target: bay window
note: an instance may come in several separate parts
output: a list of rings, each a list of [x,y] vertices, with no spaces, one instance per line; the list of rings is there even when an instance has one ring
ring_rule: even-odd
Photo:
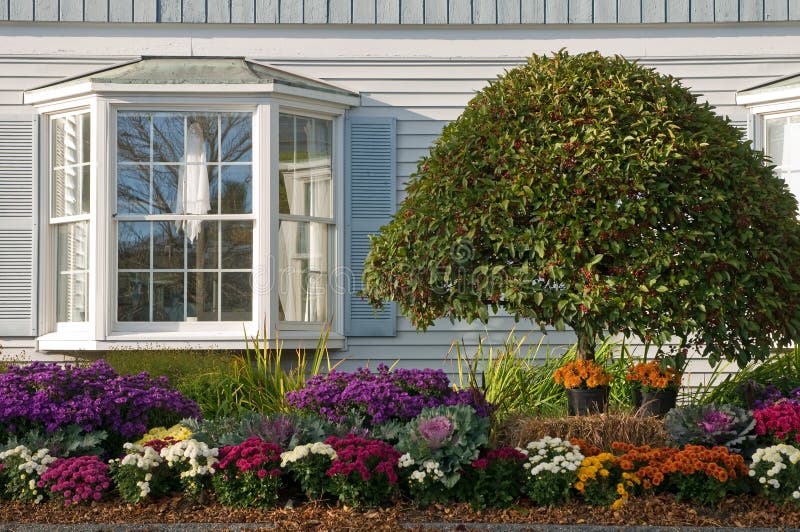
[[[25,98],[47,117],[47,181],[44,193],[50,203],[40,244],[54,260],[41,273],[43,320],[39,349],[102,349],[151,345],[242,348],[245,332],[252,335],[265,323],[270,336],[280,326],[282,339],[293,345],[314,345],[322,323],[335,318],[330,346],[343,345],[341,311],[344,296],[333,291],[331,277],[344,256],[341,236],[343,116],[346,109],[358,103],[358,94],[239,58],[195,59],[147,58],[60,84],[27,91]],[[82,322],[81,327],[61,325],[69,322]]]

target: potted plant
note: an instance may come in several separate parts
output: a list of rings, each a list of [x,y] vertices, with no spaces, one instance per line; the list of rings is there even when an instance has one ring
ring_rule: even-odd
[[[625,379],[634,385],[634,400],[642,416],[663,416],[671,409],[675,407],[677,394],[682,378],[682,371],[677,370],[671,360],[667,358],[660,358],[649,361],[642,361],[629,368]]]
[[[608,403],[609,384],[613,377],[605,368],[594,361],[581,359],[564,364],[553,373],[555,382],[566,387],[570,415],[587,415],[606,412]]]

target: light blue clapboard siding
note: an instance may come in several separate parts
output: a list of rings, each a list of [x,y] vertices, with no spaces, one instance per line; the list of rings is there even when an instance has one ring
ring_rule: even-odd
[[[0,0],[0,20],[53,22],[57,21],[175,23],[360,24],[477,24],[482,25],[513,24],[703,23],[718,23],[762,21],[800,21],[800,1],[795,0],[432,0],[109,0]]]

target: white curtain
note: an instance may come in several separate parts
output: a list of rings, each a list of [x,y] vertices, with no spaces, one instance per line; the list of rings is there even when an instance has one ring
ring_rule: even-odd
[[[202,129],[199,123],[193,122],[188,129],[186,155],[180,168],[175,213],[180,214],[206,214],[211,210],[209,185],[206,156],[204,146],[204,137]],[[196,239],[200,231],[202,220],[182,220],[175,223],[178,230],[182,229],[191,243]]]
[[[283,221],[280,226],[279,237],[279,297],[286,321],[318,322],[327,319],[327,223]],[[329,132],[327,127],[317,127],[317,120],[305,120],[304,131],[308,140],[307,160],[284,163],[281,173],[288,202],[289,214],[317,217],[330,217],[330,192],[331,162],[328,154]],[[304,148],[294,145],[295,154]]]
[[[790,190],[800,202],[800,123],[786,123],[783,129],[783,144],[782,157],[780,163],[782,176],[788,184]]]

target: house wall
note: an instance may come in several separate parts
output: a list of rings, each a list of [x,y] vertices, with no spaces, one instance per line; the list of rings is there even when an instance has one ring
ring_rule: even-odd
[[[445,124],[457,117],[474,93],[497,75],[523,61],[530,53],[549,53],[564,47],[574,53],[596,49],[605,54],[620,54],[678,78],[738,126],[746,129],[748,120],[746,110],[735,105],[736,91],[800,71],[800,24],[572,26],[464,26],[458,27],[390,26],[262,27],[194,24],[0,24],[0,113],[32,110],[22,105],[23,90],[98,69],[142,55],[202,56],[219,55],[245,56],[330,82],[362,93],[362,105],[351,113],[360,116],[393,117],[397,119],[397,197],[402,200],[404,184]],[[496,345],[513,329],[524,335],[527,327],[507,317],[495,317],[486,325],[442,322],[424,334],[416,332],[406,319],[398,318],[398,335],[393,338],[349,338],[347,349],[334,355],[346,359],[343,367],[350,369],[363,364],[399,360],[399,366],[454,368],[445,358],[454,340],[473,348],[483,336]],[[551,331],[543,340],[542,355],[547,347],[560,353],[575,339],[571,333]],[[709,369],[699,361],[690,368],[693,383],[704,379]],[[16,350],[34,347],[31,339],[0,339],[0,344],[14,345]],[[529,344],[536,345],[542,336],[537,331],[529,335]]]

